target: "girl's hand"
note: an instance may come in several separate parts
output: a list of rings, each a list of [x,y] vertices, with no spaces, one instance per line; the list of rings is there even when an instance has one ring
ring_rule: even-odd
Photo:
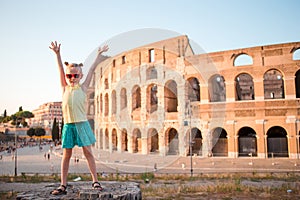
[[[53,50],[56,54],[59,54],[60,52],[60,48],[61,44],[58,44],[56,40],[55,42],[51,42],[51,46],[48,47]]]
[[[106,45],[104,46],[101,48],[100,46],[98,50],[98,55],[103,53],[104,52],[108,51],[109,47],[108,49],[108,45]]]

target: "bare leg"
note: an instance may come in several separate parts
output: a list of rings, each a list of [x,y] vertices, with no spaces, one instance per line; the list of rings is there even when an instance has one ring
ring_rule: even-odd
[[[70,159],[72,155],[72,149],[70,149],[64,148],[63,151],[63,156],[61,164],[61,185],[65,185],[66,187],[67,183],[67,178],[69,167],[69,165]]]
[[[95,159],[93,155],[91,146],[83,146],[85,147],[81,147],[83,148],[83,152],[87,160],[89,169],[91,173],[93,181],[94,182],[98,182],[98,178],[97,175]]]
[[[72,149],[69,148],[69,149],[64,148],[63,151],[63,157],[61,163],[61,186],[51,192],[51,194],[56,195],[62,194],[66,194],[67,178],[69,167],[69,162],[72,155]]]

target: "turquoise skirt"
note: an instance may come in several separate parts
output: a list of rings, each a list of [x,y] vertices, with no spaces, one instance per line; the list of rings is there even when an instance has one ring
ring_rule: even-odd
[[[94,144],[96,141],[96,140],[90,125],[88,121],[84,121],[86,122],[70,123],[64,124],[62,132],[62,148],[72,148],[76,145],[80,147],[87,146]]]

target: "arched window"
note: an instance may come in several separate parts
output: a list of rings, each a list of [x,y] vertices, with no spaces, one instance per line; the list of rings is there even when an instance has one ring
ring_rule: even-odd
[[[264,74],[264,81],[263,79],[264,85],[264,98],[267,99],[280,99],[285,97],[284,92],[284,86],[283,75],[278,71],[279,70],[271,69]]]
[[[254,92],[254,86],[253,79],[249,74],[243,73],[241,74],[239,74],[235,79],[236,100],[254,100],[255,97]]]
[[[99,114],[99,96],[97,96],[96,103],[97,114]]]
[[[149,148],[149,152],[152,152],[157,153],[159,150],[159,139],[157,130],[154,128],[152,128],[148,130],[148,144],[150,144],[148,148]]]
[[[257,142],[256,133],[252,128],[248,127],[244,127],[240,129],[238,133],[239,138],[238,139],[238,146],[239,156],[243,156],[247,157],[252,156],[257,156]]]
[[[253,65],[253,61],[252,57],[244,53],[243,54],[239,54],[234,60],[234,66],[240,66],[249,65]]]
[[[108,94],[105,94],[105,110],[104,115],[107,116],[108,116],[109,110],[109,99]]]
[[[117,132],[115,128],[112,130],[112,149],[117,151],[118,143],[118,141]]]
[[[158,89],[156,84],[152,84],[147,87],[147,102],[146,109],[147,107],[147,112],[151,113],[157,110],[158,102],[157,92]]]
[[[128,151],[128,141],[127,130],[126,129],[122,129],[122,134],[121,132],[122,136],[122,148],[121,146],[122,151]]]
[[[109,89],[108,79],[106,78],[105,77],[104,86],[105,84],[105,89]]]
[[[293,52],[293,60],[300,60],[300,48],[299,48]]]
[[[120,106],[121,110],[127,107],[127,98],[126,89],[124,88],[121,89],[120,98],[120,103],[121,105]]]
[[[187,80],[187,90],[188,100],[190,100],[192,102],[196,101],[200,101],[200,87],[199,82],[197,78],[192,77]]]
[[[298,70],[295,75],[295,84],[296,94],[296,98],[300,98],[300,70]]]
[[[192,146],[192,155],[196,154],[201,156],[202,154],[202,136],[201,131],[197,128],[192,128],[190,133],[190,131],[187,132],[186,140],[187,138],[186,144],[190,144],[192,145],[188,145],[188,151],[187,155],[190,155],[191,151],[190,150],[190,146]],[[191,141],[190,138],[190,134],[191,136]]]
[[[177,83],[175,81],[171,80],[165,84],[164,91],[165,106],[165,110],[168,112],[177,112],[178,101],[177,96]]]
[[[112,100],[111,107],[111,111],[113,115],[116,114],[117,107],[116,100],[116,92],[117,91],[113,90],[111,96]]]
[[[141,131],[137,128],[133,130],[132,139],[132,149],[134,153],[140,152],[142,147],[141,144],[142,146],[141,139]]]
[[[103,97],[101,93],[100,95],[100,111],[101,115],[103,111]]]
[[[172,128],[170,129],[166,132],[167,136],[166,139],[167,137],[167,145],[165,146],[168,146],[168,155],[177,155],[179,150],[179,144],[178,133],[176,129]]]
[[[132,90],[132,110],[133,110],[137,109],[141,107],[141,90],[139,86],[134,86]]]
[[[288,148],[287,133],[285,129],[279,126],[273,126],[275,127],[271,127],[267,132],[267,143],[268,153],[268,157],[288,157]]]
[[[212,155],[215,156],[228,156],[228,147],[227,134],[226,130],[220,127],[219,127],[215,129],[214,130],[212,133]]]
[[[225,81],[223,76],[217,74],[217,75],[212,76],[209,80],[208,85],[209,89],[209,93],[210,101],[213,102],[221,102],[226,101],[226,90]]]

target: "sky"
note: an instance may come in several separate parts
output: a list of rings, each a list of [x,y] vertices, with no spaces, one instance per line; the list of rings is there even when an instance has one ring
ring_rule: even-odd
[[[186,35],[206,52],[213,52],[266,45],[300,41],[300,0],[183,0],[131,0],[127,1],[119,0],[66,0],[62,1],[58,0],[45,1],[35,0],[0,0],[0,62],[1,72],[0,103],[0,115],[6,110],[8,115],[15,114],[21,105],[24,110],[31,111],[48,102],[61,101],[61,90],[55,56],[49,48],[51,41],[57,41],[62,44],[61,51],[63,61],[76,62],[84,62],[97,48],[113,38],[140,30],[145,33],[149,30],[160,30],[165,33],[176,33]],[[118,46],[122,49],[126,44],[126,39],[119,37]],[[112,55],[117,46],[112,46],[107,53]],[[142,36],[136,40],[143,40]]]

